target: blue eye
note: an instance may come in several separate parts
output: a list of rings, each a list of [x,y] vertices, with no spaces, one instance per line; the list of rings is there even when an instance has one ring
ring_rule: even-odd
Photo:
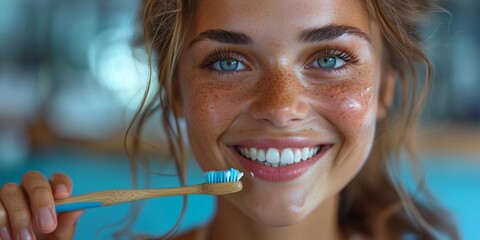
[[[315,60],[313,64],[314,67],[317,67],[325,69],[335,69],[341,67],[345,65],[345,61],[342,59],[338,57],[332,56],[328,56],[324,57],[321,57]]]
[[[216,61],[212,66],[215,70],[220,71],[229,72],[243,70],[245,69],[245,65],[241,62],[237,60],[233,59],[223,59]]]

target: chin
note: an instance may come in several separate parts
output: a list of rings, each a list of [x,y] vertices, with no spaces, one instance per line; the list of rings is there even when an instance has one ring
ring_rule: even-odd
[[[278,214],[276,213],[270,214],[272,213],[257,212],[255,213],[256,215],[252,217],[257,223],[267,226],[272,227],[286,227],[294,225],[300,222],[305,219],[306,215],[306,214],[284,211],[280,209],[280,210],[277,211],[282,213]]]
[[[272,227],[282,227],[294,225],[302,221],[322,202],[321,198],[310,195],[313,192],[306,190],[309,188],[301,188],[297,186],[293,188],[286,188],[270,186],[268,189],[257,186],[244,194],[239,198],[235,199],[237,207],[246,215],[258,223],[264,225]]]

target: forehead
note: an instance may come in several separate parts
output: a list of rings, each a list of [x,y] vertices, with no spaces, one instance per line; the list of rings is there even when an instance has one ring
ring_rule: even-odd
[[[266,36],[281,36],[286,37],[290,30],[301,30],[309,28],[315,28],[330,24],[346,25],[353,26],[369,34],[371,33],[371,22],[362,1],[356,0],[269,0],[203,0],[197,2],[197,7],[195,11],[193,24],[190,29],[192,34],[198,33],[210,29],[225,29],[248,33],[257,33]]]

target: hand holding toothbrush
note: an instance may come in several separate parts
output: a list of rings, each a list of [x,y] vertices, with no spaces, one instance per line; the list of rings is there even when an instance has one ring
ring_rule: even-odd
[[[46,180],[44,176],[36,171],[32,171],[25,174],[20,185],[13,183],[7,183],[0,190],[0,236],[2,240],[19,239],[37,239],[72,239],[75,229],[76,222],[82,213],[82,209],[105,206],[138,200],[165,196],[191,194],[207,194],[220,195],[238,192],[243,188],[242,184],[239,180],[244,174],[235,169],[230,169],[223,171],[210,171],[205,174],[206,183],[196,185],[172,188],[160,189],[125,190],[111,190],[89,193],[71,197],[72,183],[68,176],[58,173],[53,175],[50,181]]]
[[[68,198],[72,192],[72,182],[67,175],[60,173],[54,173],[48,181],[41,173],[35,171],[31,171],[24,174],[20,184],[12,183],[6,183],[0,189],[0,239],[4,240],[17,239],[72,239],[75,231],[75,225],[83,211],[75,211],[63,213],[57,215],[55,211],[55,200]]]

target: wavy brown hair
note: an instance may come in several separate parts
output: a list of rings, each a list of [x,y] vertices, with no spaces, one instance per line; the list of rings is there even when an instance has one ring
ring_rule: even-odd
[[[390,108],[386,118],[378,122],[376,132],[375,143],[368,160],[360,172],[340,193],[339,226],[347,234],[360,233],[376,239],[399,239],[406,234],[410,234],[420,239],[436,239],[440,236],[445,236],[451,239],[459,239],[458,234],[446,211],[435,202],[419,177],[416,190],[412,192],[407,191],[398,177],[400,170],[400,154],[404,152],[408,153],[412,169],[416,169],[416,159],[411,140],[419,114],[432,79],[432,65],[423,51],[422,41],[419,36],[419,27],[427,13],[434,11],[443,11],[433,1],[425,0],[362,0],[372,20],[376,22],[381,30],[384,49],[384,61],[383,72],[395,72],[398,76],[397,81],[396,107]],[[161,111],[163,127],[167,136],[169,152],[175,162],[182,185],[186,183],[184,143],[178,118],[172,106],[179,96],[179,90],[174,80],[182,44],[195,8],[195,0],[144,0],[141,4],[140,16],[143,29],[142,40],[148,53],[148,61],[151,71],[156,70],[158,88],[154,89],[149,84],[141,106],[127,132],[125,142],[132,164],[133,173],[137,169],[136,164],[139,158],[142,127],[147,119],[156,111]],[[165,236],[173,236],[175,228]],[[425,73],[420,78],[420,72]]]

